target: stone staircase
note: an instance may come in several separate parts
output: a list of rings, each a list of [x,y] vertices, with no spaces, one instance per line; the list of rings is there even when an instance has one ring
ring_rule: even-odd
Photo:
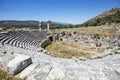
[[[25,31],[11,31],[7,33],[4,33],[0,34],[0,43],[3,45],[7,44],[18,47],[25,49],[34,50],[35,51],[42,47],[43,44],[49,44],[49,40],[47,38],[46,32],[45,34],[43,31],[35,31],[31,32]]]

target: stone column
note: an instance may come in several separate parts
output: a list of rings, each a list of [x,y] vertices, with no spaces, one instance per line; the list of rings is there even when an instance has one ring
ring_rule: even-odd
[[[39,22],[39,30],[41,31],[42,30],[41,27],[42,23],[41,25],[42,22]]]
[[[50,29],[50,25],[51,21],[48,21],[47,24],[47,31],[51,30]]]

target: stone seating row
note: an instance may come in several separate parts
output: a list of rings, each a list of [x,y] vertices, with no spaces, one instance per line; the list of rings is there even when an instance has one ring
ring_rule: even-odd
[[[2,45],[7,44],[15,46],[26,49],[35,50],[36,50],[41,47],[41,44],[42,40],[46,38],[46,35],[45,37],[44,33],[39,32],[41,33],[39,36],[38,32],[39,33],[38,31],[35,35],[34,33],[36,32],[32,32],[32,33],[25,31],[27,32],[23,31],[11,31],[7,33],[0,34],[0,43],[1,41]]]
[[[30,32],[26,31],[16,31],[18,32],[14,31],[11,31],[7,33],[12,36],[21,36],[21,37],[30,39],[36,41],[40,41],[46,38],[46,34],[44,32],[40,31],[34,31]]]

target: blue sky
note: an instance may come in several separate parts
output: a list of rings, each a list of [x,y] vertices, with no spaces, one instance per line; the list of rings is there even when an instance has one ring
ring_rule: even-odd
[[[120,7],[120,0],[0,0],[0,20],[32,20],[47,21],[49,20],[59,22],[69,23],[78,24],[83,23],[83,22],[88,20],[93,17],[94,17],[99,14],[103,12],[112,8],[119,7]]]

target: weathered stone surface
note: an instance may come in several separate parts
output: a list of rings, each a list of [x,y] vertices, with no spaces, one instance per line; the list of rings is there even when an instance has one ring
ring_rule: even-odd
[[[16,76],[18,76],[22,78],[23,78],[29,75],[38,65],[39,64],[32,64],[26,68],[20,73]]]
[[[20,54],[16,56],[13,60],[8,63],[7,67],[8,71],[12,74],[18,74],[20,72],[32,63],[32,60],[30,56],[27,56],[25,55]]]
[[[63,67],[63,69],[57,66],[55,67],[51,67],[51,70],[48,75],[46,79],[47,80],[60,80],[65,79],[65,72],[63,71],[65,71]]]
[[[96,59],[100,59],[107,56],[112,55],[114,55],[114,52],[108,51],[106,51],[100,54],[95,55],[90,58],[91,60]]]

